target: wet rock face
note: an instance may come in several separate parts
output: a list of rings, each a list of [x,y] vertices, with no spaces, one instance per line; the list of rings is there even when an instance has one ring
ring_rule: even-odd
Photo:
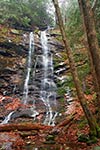
[[[32,55],[32,59],[30,77],[28,85],[28,104],[34,106],[34,101],[35,99],[36,112],[37,110],[42,117],[43,120],[44,114],[46,115],[46,111],[45,109],[46,107],[43,100],[41,100],[42,98],[47,99],[49,98],[50,102],[50,106],[51,105],[53,109],[53,114],[56,109],[59,111],[59,106],[56,108],[56,104],[54,104],[54,99],[57,99],[58,104],[60,99],[62,95],[56,93],[58,89],[56,85],[58,83],[62,80],[62,73],[66,71],[66,63],[63,58],[64,48],[57,38],[59,36],[56,34],[57,35],[50,33],[46,36],[48,36],[48,44],[50,52],[48,54],[48,68],[47,73],[46,80],[44,80],[44,73],[45,71],[44,66],[44,62],[43,53],[42,45],[40,39],[40,34],[35,34],[34,37],[34,52]],[[13,36],[10,32],[10,37],[6,36],[0,44],[0,94],[2,94],[5,96],[11,96],[21,98],[21,102],[19,103],[22,103],[23,99],[23,90],[27,72],[27,65],[29,50],[29,33],[30,32],[26,33],[25,32],[18,35],[13,33]],[[25,119],[30,117],[31,120],[31,113],[28,109],[27,112],[25,109],[21,110],[20,111],[15,109],[16,110],[13,114],[12,116],[12,120],[20,118],[25,117]],[[10,113],[6,110],[6,114],[2,114],[1,119],[1,121],[4,120],[4,116],[8,116],[6,115]],[[20,40],[17,43],[15,39],[19,37]],[[54,68],[52,67],[51,60],[53,57],[53,64]],[[45,95],[45,90],[47,90],[47,92]],[[2,112],[4,112],[3,109]]]
[[[20,68],[22,67],[20,63],[22,63],[17,61],[19,61],[18,59],[20,58],[15,57],[17,58],[10,58],[6,57],[5,59],[4,55],[0,60],[1,64],[0,65],[0,79],[2,84],[0,84],[0,89],[1,87],[0,91],[3,92],[7,91],[7,93],[12,94],[13,92],[13,90],[14,86],[21,83],[20,80],[21,82],[21,77],[20,79],[22,72],[23,69]],[[10,90],[7,90],[8,89]]]
[[[20,93],[20,88],[22,84],[23,78],[24,67],[26,60],[26,56],[28,51],[27,46],[25,46],[23,45],[23,41],[21,40],[23,37],[23,35],[17,35],[11,32],[10,29],[6,28],[6,30],[2,27],[0,31],[1,36],[2,35],[0,39],[0,82],[0,93],[4,95],[9,95],[16,94]],[[7,32],[4,32],[5,31]]]
[[[12,54],[6,51],[2,50],[0,50],[0,55],[7,57],[12,57]]]
[[[20,31],[12,30],[7,29],[7,33],[3,34],[2,33],[2,38],[0,44],[0,93],[4,95],[15,95],[22,96],[23,92],[23,87],[25,79],[27,63],[27,59],[29,47],[29,32]],[[43,59],[42,55],[43,53],[41,44],[40,39],[40,35],[39,33],[34,35],[35,42],[34,45],[35,48],[34,53],[32,57],[32,68],[31,75],[29,83],[29,92],[30,98],[32,95],[35,99],[39,99],[39,90],[41,87],[41,83],[45,81],[43,81],[41,82],[40,78],[42,79],[43,77],[44,69],[42,69],[43,65]],[[51,58],[51,54],[53,55],[54,63],[55,64],[53,64],[55,68],[54,71],[55,75],[53,77],[52,74],[52,69],[49,63],[48,75],[48,79],[50,78],[55,80],[55,82],[58,82],[58,78],[55,77],[57,76],[61,76],[62,71],[58,71],[63,67],[59,64],[62,62],[63,56],[60,54],[62,53],[64,48],[63,47],[62,45],[56,37],[57,37],[61,36],[59,34],[49,33],[48,36],[48,45],[50,48],[49,61]],[[54,89],[55,87],[56,86],[52,84],[52,79],[51,82],[51,88]],[[45,85],[46,88],[48,88],[48,82],[46,82]],[[0,32],[3,33],[3,28]],[[64,71],[67,69],[65,68],[62,70]],[[35,66],[36,64],[36,68],[34,68]],[[51,98],[52,100],[52,96],[51,94]]]

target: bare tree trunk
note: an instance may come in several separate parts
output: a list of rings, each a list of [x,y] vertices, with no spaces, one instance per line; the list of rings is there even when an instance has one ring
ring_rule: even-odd
[[[87,35],[88,44],[90,56],[92,63],[92,65],[94,69],[92,70],[94,75],[93,76],[95,81],[96,89],[98,100],[98,111],[99,111],[98,116],[100,121],[100,108],[99,110],[100,105],[100,52],[97,38],[96,34],[95,25],[94,19],[93,12],[90,5],[90,1],[88,0],[78,0],[79,2],[80,9],[83,17],[83,20],[84,22]]]
[[[72,52],[70,51],[72,51],[69,45],[68,40],[67,40],[64,26],[60,10],[58,3],[58,1],[56,0],[52,0],[54,4],[56,12],[57,18],[58,16],[58,21],[62,36],[63,41],[65,46],[66,51],[69,61],[71,71],[75,85],[78,97],[81,105],[85,114],[86,118],[87,118],[90,129],[90,131],[91,135],[96,136],[97,136],[98,132],[97,134],[98,126],[95,119],[90,111],[88,107],[85,99],[84,94],[82,91],[82,89],[81,84],[79,79],[77,70],[75,66],[75,61],[74,63]]]
[[[87,40],[86,40],[86,48],[88,49],[88,54],[90,63],[91,73],[93,77],[94,80],[93,80],[95,91],[97,96],[95,104],[95,105],[97,108],[98,113],[100,110],[98,106],[100,105],[100,89],[97,78],[95,69],[93,63],[92,57],[90,52]],[[80,9],[81,15],[83,19],[83,28],[85,35],[86,38],[87,39],[87,35],[85,23],[84,16],[83,8],[81,4],[79,5]],[[97,0],[94,0],[93,4],[94,6],[95,4],[94,3],[97,3]]]

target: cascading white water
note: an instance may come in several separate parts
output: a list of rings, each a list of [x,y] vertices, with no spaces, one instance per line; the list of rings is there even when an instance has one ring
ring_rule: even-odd
[[[7,124],[11,118],[12,114],[16,111],[12,111],[12,112],[7,115],[9,116],[6,116],[4,120],[3,120],[1,124]]]
[[[34,36],[32,31],[29,36],[29,52],[28,56],[27,69],[26,79],[25,80],[23,94],[23,103],[26,104],[27,103],[28,95],[28,90],[29,92],[28,87],[30,77],[31,69],[32,58],[32,54],[34,51]]]
[[[30,97],[30,95],[28,95],[29,91],[29,85],[31,71],[33,74],[33,84],[36,90],[36,86],[38,88],[38,94],[40,91],[40,97],[43,103],[43,106],[45,106],[46,114],[47,115],[43,116],[44,118],[44,119],[43,123],[46,124],[51,125],[55,125],[55,119],[57,115],[56,108],[56,85],[53,80],[53,58],[52,54],[49,49],[48,43],[48,39],[46,35],[46,31],[42,31],[41,34],[41,39],[42,51],[42,55],[36,55],[36,60],[34,65],[33,72],[32,71],[32,55],[34,52],[34,36],[32,32],[30,33],[29,40],[29,50],[27,62],[27,69],[25,81],[24,85],[23,96],[23,104],[28,104],[28,101]],[[39,68],[42,75],[43,76],[40,76],[41,83],[40,87],[38,87],[37,85],[37,82],[35,82],[35,79],[37,75],[36,69],[37,65],[42,59],[41,65],[42,63],[42,67],[40,68]],[[32,106],[33,107],[29,108],[30,116],[34,118],[39,114],[36,109],[37,109],[35,105],[35,98],[33,93],[32,102]],[[11,116],[17,111],[13,111],[4,119],[5,120],[1,123],[4,124],[8,123],[11,118]],[[33,90],[36,92],[37,92],[37,91]],[[43,70],[43,74],[42,72]],[[33,98],[34,96],[34,100]],[[22,110],[23,112],[23,109]]]
[[[27,103],[28,95],[28,87],[30,76],[31,68],[32,58],[32,54],[34,51],[34,36],[32,31],[29,36],[29,52],[28,57],[27,68],[27,72],[24,85],[23,96],[23,103],[26,104]],[[7,115],[9,116],[6,116],[4,120],[1,124],[7,124],[11,118],[12,114],[16,112],[14,111],[11,112]],[[35,117],[37,113],[33,108],[31,108],[33,112],[32,116]],[[13,92],[14,94],[15,90],[14,88]]]
[[[32,68],[32,56],[34,52],[34,35],[32,31],[29,36],[29,51],[27,65],[27,72],[25,81],[24,85],[23,96],[23,102],[24,104],[28,104],[28,103],[29,95],[28,97],[29,89],[29,84],[28,86],[29,83],[31,70]],[[29,115],[35,119],[35,117],[39,114],[35,109],[35,100],[33,100],[33,105],[30,109],[29,111],[33,114]],[[34,73],[33,76],[34,78]]]
[[[46,108],[46,116],[44,122],[44,124],[53,125],[54,125],[55,118],[57,114],[57,112],[54,112],[53,108],[52,110],[52,106],[56,105],[56,86],[53,80],[53,64],[52,55],[49,50],[48,44],[48,40],[46,35],[46,31],[42,31],[41,34],[41,42],[43,54],[42,56],[43,60],[43,72],[44,72],[43,74],[41,88],[41,98]]]

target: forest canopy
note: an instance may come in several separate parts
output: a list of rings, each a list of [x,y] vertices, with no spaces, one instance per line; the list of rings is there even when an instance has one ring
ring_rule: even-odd
[[[48,1],[46,0],[0,0],[0,24],[8,24],[9,26],[16,27],[16,26],[20,27],[31,28],[35,26],[41,27],[39,26],[45,26],[52,25],[53,20],[49,13],[48,11],[47,13]]]
[[[78,1],[79,0],[67,0],[67,5],[65,11],[66,12],[63,12],[64,8],[63,10],[64,5],[62,8],[63,9],[62,11],[64,15],[65,16],[63,16],[66,28],[66,32],[68,37],[71,42],[70,43],[72,47],[73,47],[75,43],[75,45],[80,43],[80,39],[82,41],[84,37],[84,35],[83,37],[84,33],[82,23],[82,19],[79,8]],[[89,1],[91,2],[91,10],[93,6],[93,9],[94,15],[96,27],[98,39],[99,41],[99,45],[100,43],[100,18],[99,20],[100,16],[100,1],[98,0],[96,4],[97,5],[94,5],[94,1],[93,0]]]
[[[35,26],[40,28],[44,27],[51,26],[54,24],[54,16],[52,16],[53,9],[50,2],[52,1],[48,0],[0,0],[0,24],[6,24],[10,26],[11,27],[15,27],[34,28]],[[73,47],[73,43],[80,43],[80,37],[82,40],[83,35],[82,24],[82,20],[81,20],[79,8],[77,0],[73,0],[71,1],[67,0],[65,4],[65,1],[62,1],[61,6],[62,13],[64,20],[66,28],[66,32],[69,38],[69,41],[71,38],[71,44]],[[100,3],[98,0],[95,8],[94,9],[95,19],[96,21],[97,35],[100,42],[100,27],[99,29],[100,23],[100,19],[99,21],[100,13],[100,8],[99,10]],[[94,0],[91,0],[91,6],[92,8],[93,1]],[[52,9],[49,11],[47,10]]]

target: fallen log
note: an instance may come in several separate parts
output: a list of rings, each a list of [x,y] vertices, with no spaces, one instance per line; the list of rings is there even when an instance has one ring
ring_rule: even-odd
[[[52,129],[52,126],[49,126],[36,123],[32,124],[34,123],[19,123],[17,124],[8,124],[0,125],[0,132],[9,131],[13,131],[17,130],[20,131],[24,131],[37,130],[37,131],[41,130],[45,130]]]
[[[66,126],[68,124],[73,120],[76,113],[73,114],[69,117],[65,117],[67,118],[63,120],[65,121],[63,121],[56,126],[55,127],[57,128]]]
[[[63,121],[54,127],[50,132],[51,134],[55,134],[56,133],[57,134],[62,130],[67,128],[68,124],[69,124],[73,121],[74,117],[74,115],[77,113],[75,113],[72,115],[68,118],[67,118]]]

